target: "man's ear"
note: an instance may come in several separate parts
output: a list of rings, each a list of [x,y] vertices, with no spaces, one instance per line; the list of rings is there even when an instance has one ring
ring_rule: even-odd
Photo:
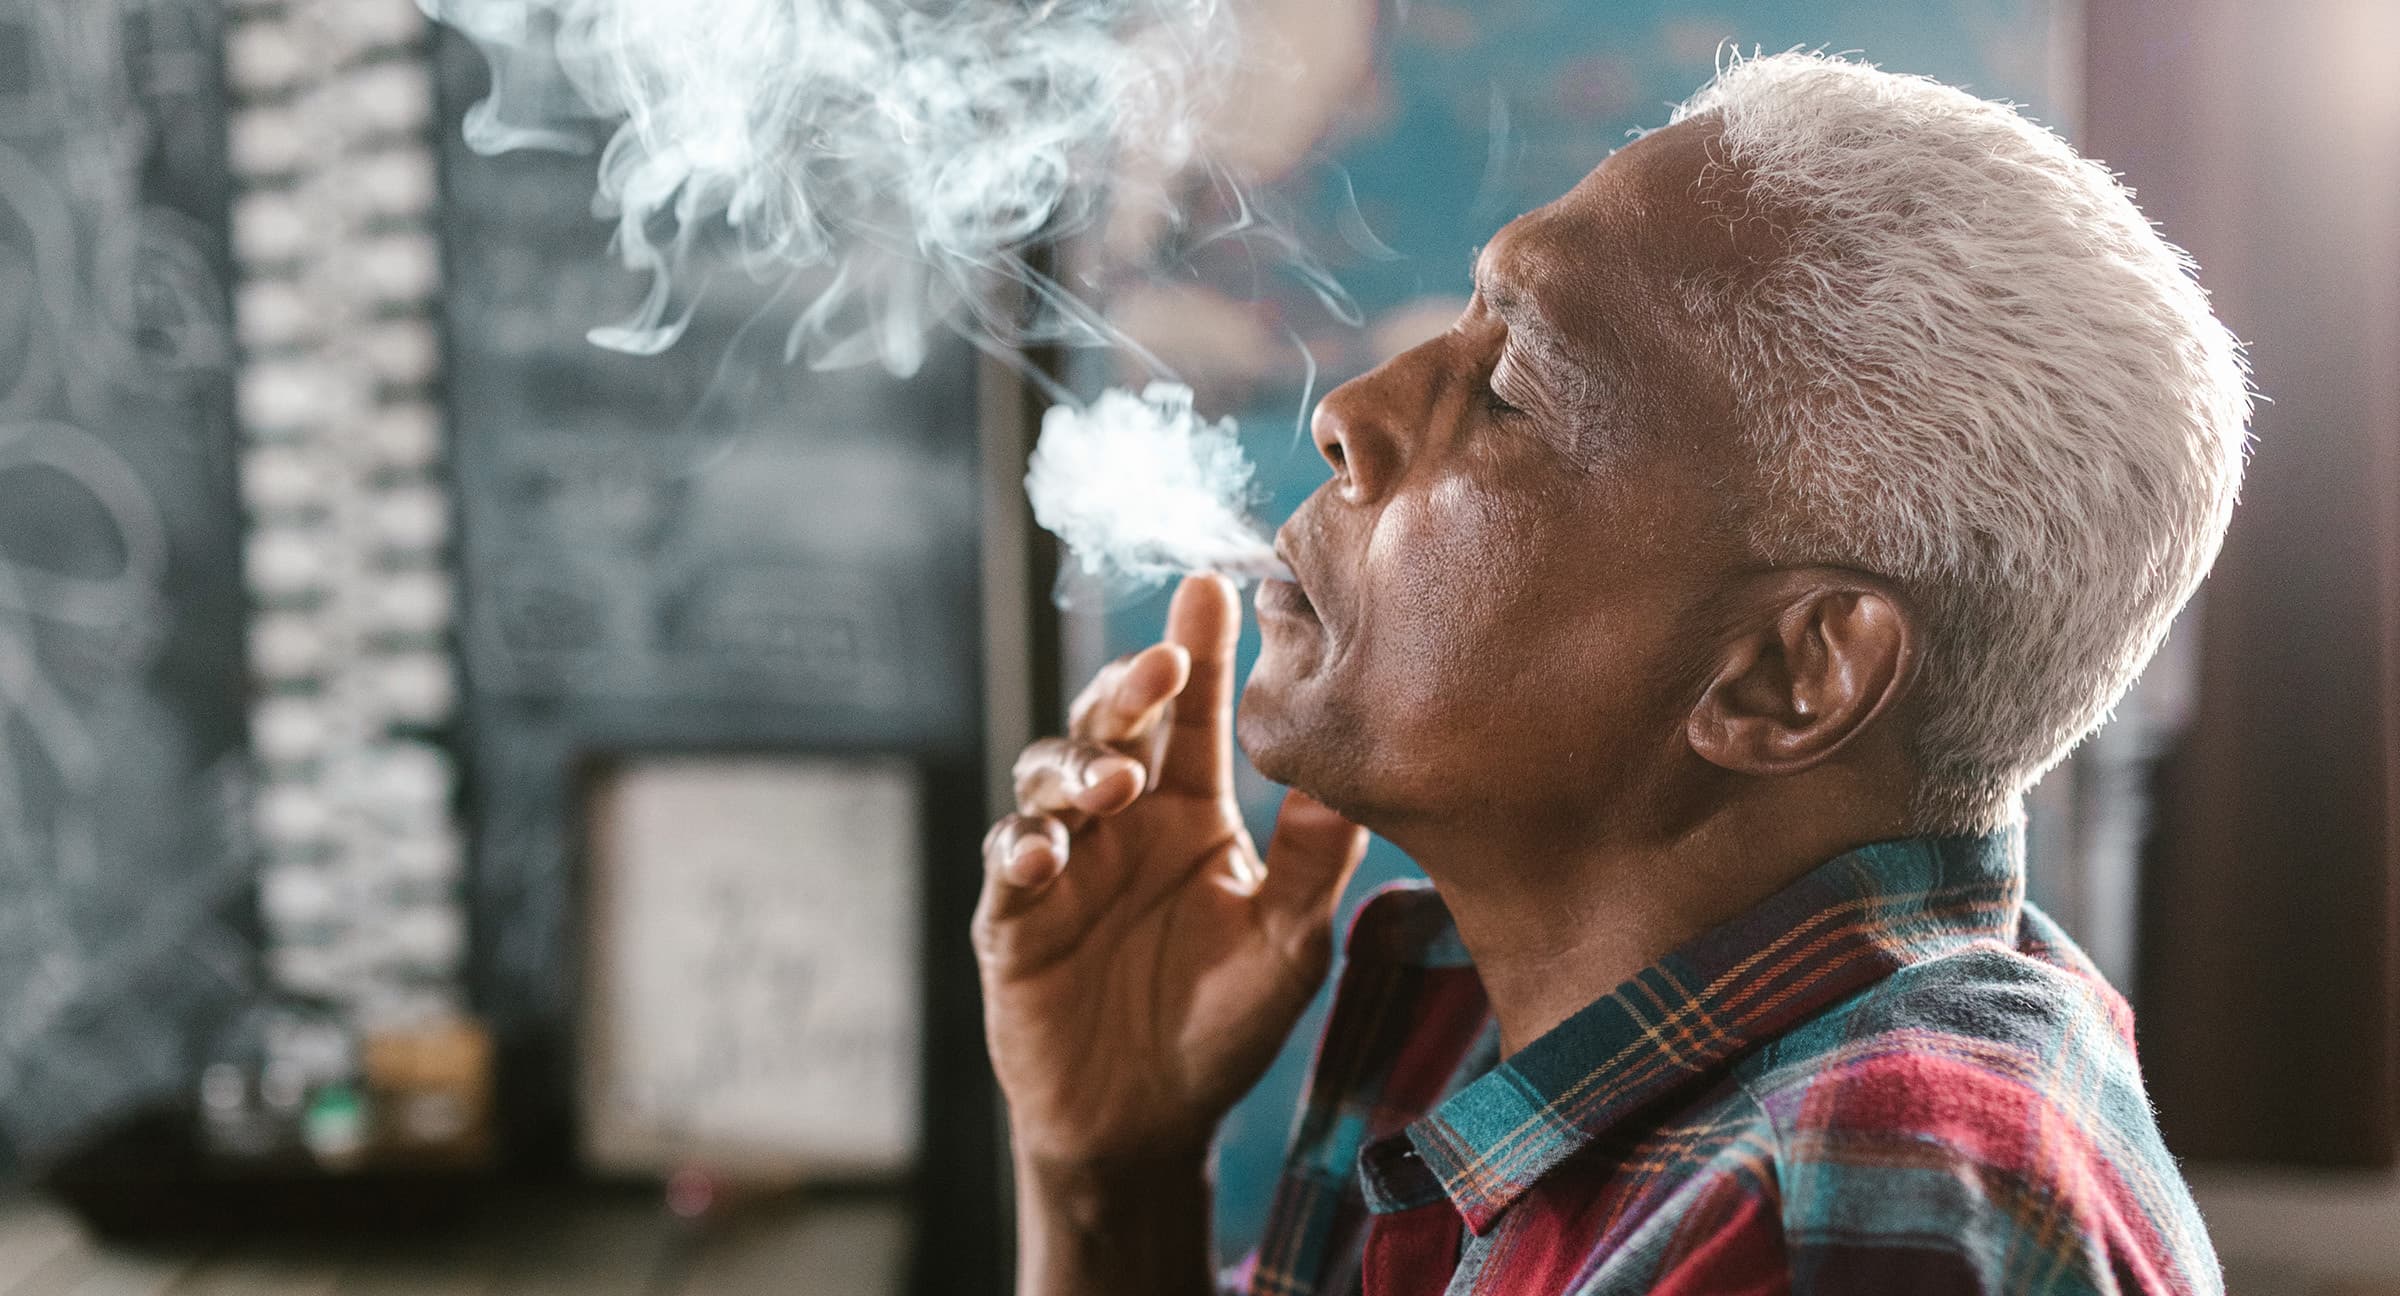
[[[1687,739],[1695,753],[1711,763],[1736,772],[1768,776],[1792,774],[1826,760],[1902,698],[1913,683],[1919,642],[1914,621],[1895,589],[1858,573],[1829,569],[1777,572],[1747,605],[1756,610],[1746,626],[1724,642],[1715,672],[1688,718]]]

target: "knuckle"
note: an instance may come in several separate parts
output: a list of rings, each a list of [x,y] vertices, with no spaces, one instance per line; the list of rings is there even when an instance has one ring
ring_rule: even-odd
[[[1059,764],[1059,771],[1070,786],[1079,786],[1088,778],[1096,760],[1106,754],[1105,750],[1090,742],[1078,742],[1064,753]]]
[[[1005,974],[1010,964],[1013,942],[1008,925],[994,916],[991,905],[987,903],[979,908],[970,925],[970,943],[980,971],[983,975]]]
[[[1012,769],[1012,779],[1020,798],[1046,781],[1057,778],[1061,766],[1071,749],[1057,739],[1045,739],[1026,748]]]
[[[1110,690],[1106,686],[1111,678],[1110,671],[1104,670],[1076,696],[1069,708],[1068,726],[1070,732],[1080,732],[1086,728],[1103,699]]]
[[[1012,773],[1021,780],[1051,760],[1056,744],[1054,739],[1041,739],[1025,747],[1019,754],[1012,768]]]
[[[1105,664],[1097,671],[1076,698],[1075,711],[1086,710],[1115,691],[1136,653],[1122,654]]]
[[[1100,672],[1078,700],[1073,710],[1071,732],[1085,738],[1112,739],[1122,737],[1128,718],[1120,713],[1127,704],[1126,689],[1134,664],[1153,650],[1155,645],[1118,656]]]
[[[1023,815],[1011,814],[996,821],[985,837],[983,851],[987,865],[996,867],[1007,859],[1022,834],[1024,819]]]

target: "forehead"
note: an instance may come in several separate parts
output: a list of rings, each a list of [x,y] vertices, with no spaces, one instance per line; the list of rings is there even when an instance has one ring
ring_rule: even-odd
[[[1607,308],[1611,297],[1658,297],[1683,276],[1751,264],[1760,249],[1739,239],[1713,201],[1733,182],[1710,166],[1718,134],[1717,121],[1704,115],[1651,133],[1615,152],[1560,198],[1513,221],[1495,236],[1480,259],[1479,280],[1496,288],[1533,293],[1562,316],[1572,307]]]

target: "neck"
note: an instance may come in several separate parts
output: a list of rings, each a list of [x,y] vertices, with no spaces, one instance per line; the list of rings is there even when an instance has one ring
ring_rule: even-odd
[[[1686,941],[1746,911],[1826,860],[1858,846],[1905,835],[1904,818],[1896,812],[1783,796],[1750,803],[1731,801],[1685,827],[1630,833],[1544,822],[1528,832],[1525,817],[1451,821],[1385,833],[1412,856],[1439,889],[1479,973],[1500,1028],[1503,1053],[1511,1055]]]

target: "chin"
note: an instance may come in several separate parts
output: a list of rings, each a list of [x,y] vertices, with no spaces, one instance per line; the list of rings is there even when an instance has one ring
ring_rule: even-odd
[[[1306,762],[1302,757],[1309,743],[1294,734],[1291,714],[1280,686],[1254,677],[1242,693],[1236,717],[1235,734],[1238,745],[1255,769],[1267,778],[1289,786],[1305,786],[1295,780],[1295,773],[1305,774]]]
[[[1242,696],[1236,719],[1236,740],[1253,767],[1268,780],[1304,792],[1356,822],[1372,799],[1362,782],[1367,742],[1356,726],[1342,721],[1340,708],[1326,706],[1313,696],[1312,680],[1292,681],[1254,676]]]

